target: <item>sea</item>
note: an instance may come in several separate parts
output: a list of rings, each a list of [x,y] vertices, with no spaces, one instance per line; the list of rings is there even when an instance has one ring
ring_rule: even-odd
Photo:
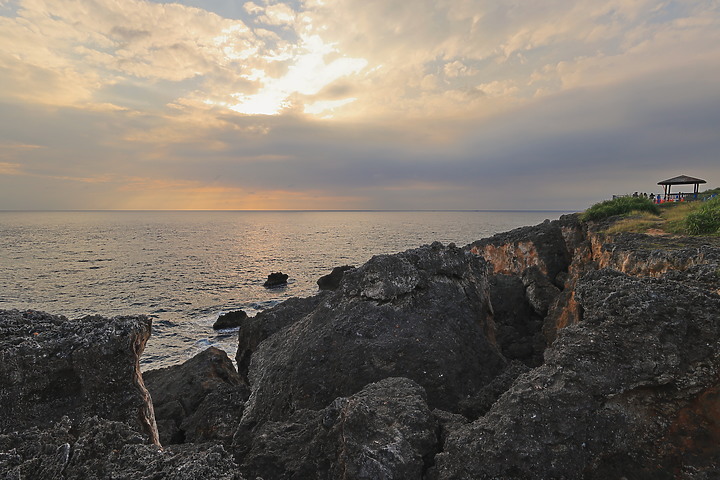
[[[308,297],[318,292],[317,279],[340,265],[360,266],[374,255],[396,253],[436,241],[461,246],[503,231],[556,218],[567,212],[553,211],[41,211],[0,211],[0,309],[38,310],[73,318],[97,314],[105,316],[144,314],[153,319],[152,334],[140,361],[143,371],[179,364],[212,345],[224,349],[233,359],[237,346],[237,330],[213,330],[212,326],[220,314],[242,308],[250,317],[291,297]],[[272,271],[290,275],[287,286],[269,289],[262,285]]]

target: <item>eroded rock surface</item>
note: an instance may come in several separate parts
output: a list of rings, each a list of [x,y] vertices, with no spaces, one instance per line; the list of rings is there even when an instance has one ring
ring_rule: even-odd
[[[238,332],[238,347],[236,355],[236,361],[239,375],[245,384],[249,384],[247,377],[252,354],[256,351],[260,343],[273,334],[300,320],[315,309],[325,297],[322,293],[318,295],[306,298],[291,298],[272,308],[261,312],[256,315],[247,319],[242,323]]]
[[[188,441],[202,441],[219,440],[229,442],[241,415],[245,401],[250,393],[243,383],[225,351],[211,347],[180,365],[144,372],[144,379],[153,401],[162,445],[184,443]]]
[[[200,479],[243,480],[233,459],[221,445],[190,445],[172,446],[164,448],[148,444],[145,437],[134,430],[126,423],[91,417],[73,428],[69,419],[65,417],[48,427],[41,429],[34,427],[24,430],[0,435],[0,479],[27,479],[31,480],[72,479],[102,480],[107,479],[155,479],[192,480]]]
[[[616,272],[604,270],[588,274],[577,284],[577,300],[584,312],[581,323],[561,330],[553,346],[547,350],[545,364],[521,376],[484,417],[451,433],[445,445],[445,451],[437,457],[439,479],[495,478],[518,479],[545,478],[710,478],[718,473],[720,429],[720,413],[708,404],[718,398],[720,322],[720,296],[675,282],[633,278]]]
[[[435,244],[394,255],[378,255],[361,267],[346,273],[340,288],[322,299],[311,312],[263,341],[253,355],[249,373],[252,394],[245,411],[245,420],[255,422],[284,419],[299,409],[321,409],[338,396],[349,396],[371,383],[390,377],[403,376],[413,380],[426,389],[430,407],[454,411],[460,400],[478,391],[506,367],[507,363],[494,343],[492,319],[488,302],[485,266],[482,260],[460,249]]]
[[[242,461],[241,470],[248,478],[299,479],[420,479],[436,453],[438,442],[436,422],[426,403],[424,390],[413,381],[403,378],[389,378],[367,386],[353,396],[336,398],[327,408],[319,410],[298,410],[285,420],[265,422],[255,433],[239,430],[236,439]]]
[[[147,317],[135,316],[108,318],[92,316],[75,320],[36,311],[1,310],[0,316],[0,434],[35,427],[45,428],[67,416],[74,426],[86,418],[97,417],[126,423],[153,443],[159,443],[153,408],[139,369],[139,358],[150,335],[151,321]]]

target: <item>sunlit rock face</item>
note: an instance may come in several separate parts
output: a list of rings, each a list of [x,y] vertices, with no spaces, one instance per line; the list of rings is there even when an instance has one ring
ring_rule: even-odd
[[[566,238],[570,240],[569,229],[577,228],[578,220],[573,216],[564,216],[561,221],[547,221],[539,225],[520,228],[485,239],[477,241],[468,246],[472,253],[479,255],[486,259],[491,265],[491,272],[495,274],[511,274],[520,275],[530,267],[537,267],[541,273],[547,276],[554,282],[558,274],[568,270],[572,257],[574,245],[566,243]]]
[[[503,285],[505,290],[492,292],[496,324],[499,332],[506,330],[518,331],[518,326],[525,325],[526,334],[532,336],[538,332],[533,327],[537,322],[537,316],[542,317],[542,334],[548,344],[553,342],[559,329],[578,323],[582,313],[575,297],[575,284],[587,272],[603,268],[609,268],[635,276],[673,279],[715,292],[720,292],[720,242],[705,238],[655,236],[633,233],[610,234],[604,233],[615,219],[589,224],[580,221],[577,215],[565,215],[558,220],[528,227],[524,227],[472,243],[466,247],[471,252],[486,259],[491,266],[491,282]],[[518,301],[509,305],[503,298],[515,296],[533,307],[534,313],[518,312]],[[503,276],[523,279],[524,292],[515,280],[515,292],[508,289],[509,280],[501,280]],[[507,352],[508,344],[501,334],[498,340],[503,351]],[[512,342],[517,343],[517,336],[513,335]],[[529,357],[519,358],[527,362]],[[532,353],[537,359],[537,350]]]
[[[672,281],[634,278],[613,271],[601,270],[585,276],[577,284],[576,299],[583,313],[580,323],[561,330],[554,344],[546,351],[545,364],[520,377],[484,417],[453,432],[445,444],[445,452],[436,457],[440,479],[482,478],[530,479],[536,478],[712,478],[705,475],[715,472],[720,456],[718,449],[720,414],[712,405],[718,398],[720,363],[716,353],[720,345],[720,299],[717,295]]]
[[[151,323],[149,318],[141,316],[107,318],[96,316],[73,320],[40,312],[0,311],[0,408],[4,412],[0,419],[0,433],[35,427],[46,427],[67,416],[74,425],[93,416],[110,420],[125,422],[137,431],[146,435],[149,441],[158,444],[158,436],[152,404],[139,370],[139,358],[150,335]]]
[[[456,409],[459,401],[476,392],[507,366],[494,341],[494,328],[488,300],[485,264],[481,259],[458,248],[435,244],[394,255],[376,256],[363,266],[346,273],[338,290],[328,294],[310,311],[264,341],[253,355],[249,371],[252,394],[244,415],[244,421],[253,422],[283,419],[297,409],[322,409],[336,397],[351,395],[369,383],[396,376],[408,377],[426,389],[429,406],[452,410]]]

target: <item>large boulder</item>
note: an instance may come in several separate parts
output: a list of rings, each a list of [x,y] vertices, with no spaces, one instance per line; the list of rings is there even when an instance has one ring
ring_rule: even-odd
[[[244,383],[248,385],[248,371],[252,355],[257,349],[260,343],[273,334],[287,327],[312,312],[325,297],[323,293],[318,295],[306,298],[291,298],[272,308],[261,312],[255,316],[247,318],[241,325],[238,331],[238,348],[236,354],[236,361],[239,375]]]
[[[240,429],[236,436],[238,450],[242,459],[241,470],[249,479],[259,477],[277,480],[303,478],[350,479],[421,479],[437,450],[436,422],[427,405],[424,390],[413,381],[403,378],[389,378],[367,386],[353,396],[337,398],[323,410],[298,410],[286,420],[266,422],[254,432]]]
[[[717,355],[720,344],[720,296],[671,281],[629,277],[617,272],[603,270],[589,273],[577,283],[576,300],[581,307],[582,318],[579,324],[565,327],[545,354],[545,364],[521,376],[483,417],[452,432],[445,443],[444,452],[436,457],[439,479],[495,478],[516,479],[554,478],[578,479],[635,478],[660,479],[683,478],[717,478],[720,461],[720,410],[716,407],[720,393],[720,359]]]
[[[488,299],[485,264],[480,258],[458,248],[446,248],[437,243],[398,254],[377,256],[355,270],[347,272],[339,289],[325,297],[312,311],[266,339],[252,356],[249,377],[253,392],[245,412],[245,420],[252,422],[285,419],[297,409],[320,409],[339,396],[349,396],[371,383],[390,377],[403,376],[415,381],[426,389],[430,407],[456,412],[460,400],[478,391],[507,366],[493,339],[493,326]]]
[[[132,316],[109,318],[94,316],[74,320],[35,311],[2,310],[0,314],[0,411],[0,433],[24,430],[34,427],[45,428],[67,417],[73,426],[92,416],[127,423],[129,427],[142,434],[147,441],[154,443],[159,441],[152,404],[139,369],[139,358],[150,335],[151,320],[143,316]]]
[[[231,360],[224,351],[213,346],[179,365],[148,371],[143,374],[148,389],[152,397],[162,445],[182,443],[187,441],[228,440],[232,437],[232,430],[242,414],[242,409],[249,393],[237,373]]]

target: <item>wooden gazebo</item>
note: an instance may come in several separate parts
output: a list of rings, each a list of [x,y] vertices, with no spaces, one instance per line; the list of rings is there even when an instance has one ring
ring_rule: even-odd
[[[664,188],[664,200],[671,200],[671,195],[670,190],[673,185],[694,185],[693,197],[696,198],[699,191],[699,185],[708,183],[704,180],[684,175],[681,175],[670,179],[658,182],[658,185],[662,185]],[[684,199],[689,194],[679,193],[675,195],[678,200]]]

